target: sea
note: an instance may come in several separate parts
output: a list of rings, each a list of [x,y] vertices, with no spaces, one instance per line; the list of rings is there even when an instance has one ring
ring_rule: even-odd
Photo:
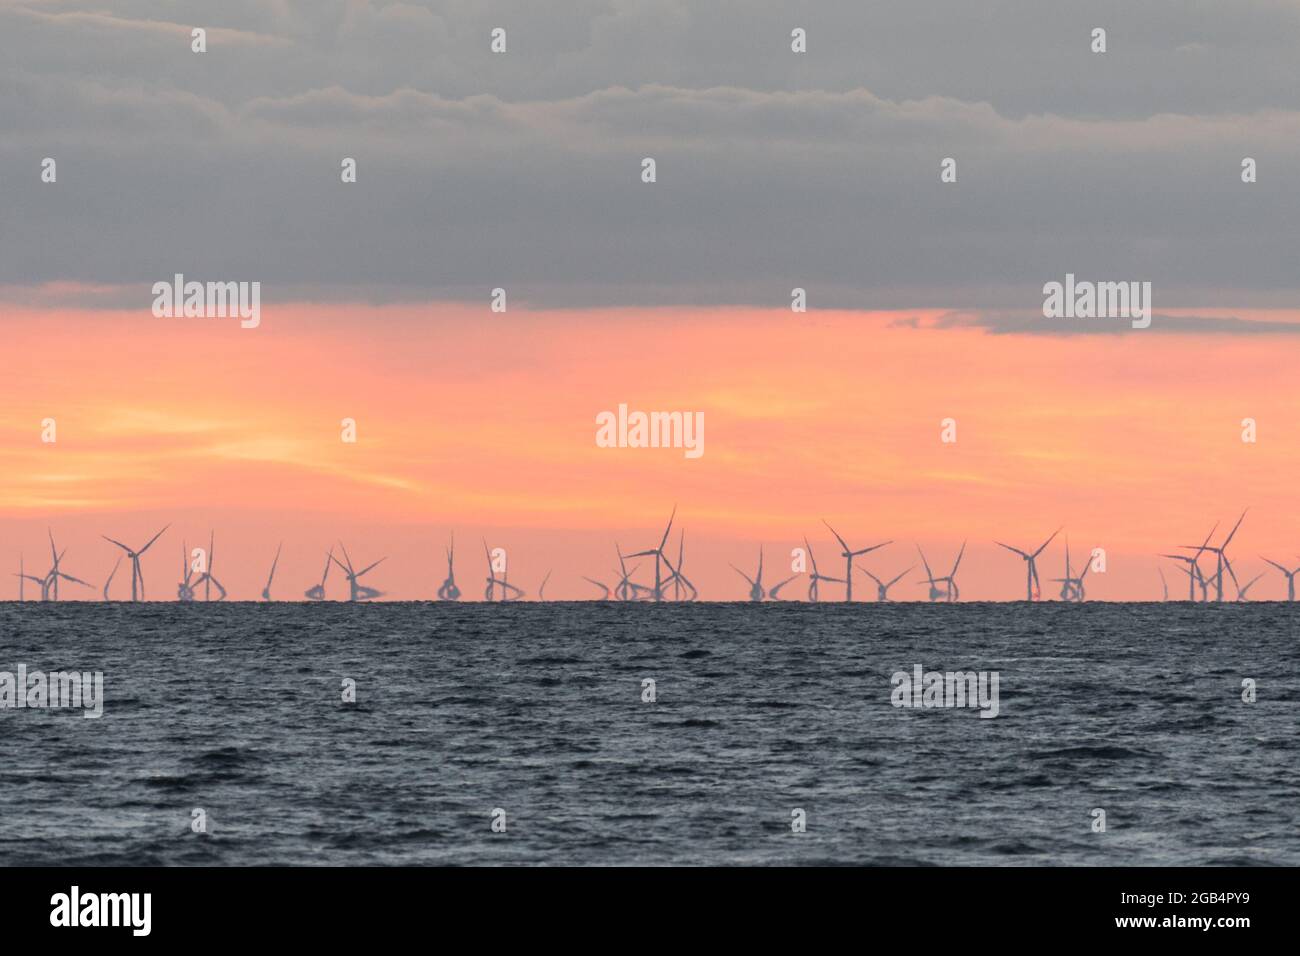
[[[0,672],[102,672],[102,717],[74,708],[0,707],[0,865],[867,865],[871,866],[1138,865],[1300,865],[1300,612],[1295,604],[833,603],[45,603],[0,603]],[[970,706],[898,707],[897,677],[922,672],[997,672],[997,717]]]

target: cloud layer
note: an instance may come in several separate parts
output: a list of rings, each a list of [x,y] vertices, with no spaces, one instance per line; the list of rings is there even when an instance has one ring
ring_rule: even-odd
[[[98,11],[68,2],[18,3],[0,12],[7,53],[0,75],[0,183],[6,205],[0,239],[0,285],[68,283],[147,285],[172,273],[263,281],[266,299],[484,299],[493,286],[540,307],[677,303],[779,305],[800,285],[814,307],[1022,310],[1041,304],[1041,284],[1065,276],[1153,282],[1156,309],[1294,306],[1300,215],[1300,6],[1285,2],[1104,4],[1004,3],[993,14],[958,1],[890,5],[586,0],[552,11],[536,3],[154,2],[119,0]],[[491,27],[507,27],[509,53],[488,52]],[[208,28],[208,53],[189,52],[191,26]],[[1087,51],[1092,27],[1108,29],[1109,53]],[[789,52],[791,27],[808,29],[809,53]],[[958,183],[939,183],[940,159],[957,159]],[[40,160],[58,160],[58,184],[40,183]],[[642,157],[658,160],[658,183],[639,182]],[[342,158],[358,160],[359,183],[340,183]],[[1241,183],[1242,157],[1258,160],[1259,182]]]

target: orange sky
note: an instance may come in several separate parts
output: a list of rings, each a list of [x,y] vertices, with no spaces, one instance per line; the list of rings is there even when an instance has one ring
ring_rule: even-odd
[[[468,597],[481,594],[483,536],[509,552],[511,580],[532,591],[549,568],[548,598],[594,596],[582,574],[609,581],[616,537],[625,549],[649,547],[674,503],[687,536],[686,569],[708,599],[742,598],[745,587],[726,562],[748,568],[764,542],[773,579],[806,533],[825,572],[843,570],[820,519],[827,517],[855,548],[893,538],[866,566],[890,576],[914,562],[916,541],[946,565],[964,537],[971,541],[960,578],[963,599],[1004,599],[1023,594],[1023,567],[991,540],[1034,546],[1063,523],[1074,551],[1106,547],[1110,569],[1088,582],[1092,599],[1158,598],[1155,552],[1203,538],[1212,523],[1252,507],[1234,547],[1237,570],[1248,577],[1265,568],[1258,555],[1300,563],[1300,518],[1292,507],[1300,461],[1300,406],[1291,336],[1158,334],[1052,337],[923,327],[943,310],[869,314],[716,308],[534,312],[512,301],[509,314],[494,315],[483,305],[376,306],[263,305],[262,328],[243,331],[233,319],[154,319],[144,308],[124,311],[2,308],[6,347],[0,358],[0,559],[17,569],[19,551],[42,573],[48,563],[47,525],[67,549],[66,570],[101,584],[118,555],[99,533],[142,544],[166,520],[175,524],[144,561],[150,597],[174,597],[182,538],[194,545],[217,529],[217,574],[238,598],[256,597],[279,539],[286,541],[276,596],[296,597],[318,577],[325,547],[342,537],[359,562],[389,556],[370,582],[398,598],[430,597],[441,579],[445,536],[458,533],[458,578]],[[692,461],[675,449],[596,448],[595,415],[624,401],[634,409],[704,411],[705,455]],[[1280,598],[1283,579],[1270,571],[1251,596]],[[1044,578],[1058,576],[1064,553],[1057,542],[1039,568]],[[344,416],[358,420],[358,444],[339,441]],[[940,420],[957,419],[957,443],[940,443]],[[1242,443],[1240,421],[1258,420],[1258,443]],[[57,419],[57,443],[41,443],[41,420]],[[1172,592],[1186,594],[1179,574],[1168,570]],[[900,584],[899,597],[920,597],[924,589]]]

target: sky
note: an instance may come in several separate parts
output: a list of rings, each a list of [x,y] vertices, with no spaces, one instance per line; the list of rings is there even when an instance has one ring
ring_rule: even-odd
[[[855,547],[893,540],[862,563],[889,578],[917,562],[917,544],[941,567],[969,540],[960,578],[963,599],[1023,596],[1023,563],[993,542],[1031,547],[1064,525],[1039,567],[1044,579],[1060,576],[1067,533],[1072,557],[1104,547],[1108,570],[1089,578],[1090,598],[1159,598],[1158,555],[1250,510],[1233,547],[1243,581],[1266,568],[1260,556],[1300,565],[1300,522],[1290,506],[1300,418],[1294,387],[1300,314],[1295,256],[1300,206],[1300,2],[900,4],[576,0],[559,10],[522,2],[0,3],[0,334],[0,561],[47,566],[51,529],[72,573],[102,585],[118,553],[100,534],[139,544],[172,523],[144,563],[150,597],[174,597],[182,550],[216,534],[216,572],[236,597],[255,598],[282,540],[277,596],[296,597],[318,578],[326,549],[342,539],[358,563],[388,557],[371,581],[394,598],[432,597],[454,532],[461,588],[481,593],[484,541],[507,550],[511,581],[560,599],[597,596],[584,575],[611,583],[615,551],[652,547],[675,505],[689,574],[708,599],[742,598],[760,546],[777,581],[807,534],[823,573],[842,571],[825,518]],[[1043,319],[1043,285],[1066,277],[1153,283],[1154,321]],[[173,277],[262,283],[262,323],[254,330],[229,319],[154,317],[152,284]],[[597,448],[595,416],[618,408],[704,412],[705,454],[690,460],[678,449]],[[1250,596],[1283,597],[1284,579],[1271,571]],[[807,29],[808,53],[790,52],[792,28]],[[207,29],[207,53],[190,52],[192,27]],[[507,53],[488,51],[495,26],[507,29]],[[942,158],[956,158],[957,182],[940,183]],[[791,312],[792,288],[807,289],[808,312]],[[1107,28],[1107,53],[1089,52],[1096,26]],[[340,182],[342,158],[357,160],[357,182]],[[358,442],[340,441],[342,418],[356,419]],[[1242,183],[1242,158],[1256,160],[1259,181]],[[641,182],[642,158],[656,159],[657,182]],[[43,158],[57,160],[57,182],[41,182]],[[507,290],[506,313],[488,308],[496,287]],[[1172,592],[1184,590],[1179,571],[1164,561]],[[45,418],[57,421],[57,441],[41,441]],[[910,574],[896,595],[925,594]]]

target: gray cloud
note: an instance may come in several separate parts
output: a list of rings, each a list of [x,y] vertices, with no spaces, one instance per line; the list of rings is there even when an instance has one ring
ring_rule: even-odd
[[[937,95],[991,103],[1000,113],[1130,117],[1160,113],[1251,112],[1261,108],[1300,108],[1300,8],[1289,0],[1246,0],[1228,5],[1214,0],[1094,0],[1085,6],[1061,0],[1007,0],[992,7],[955,0],[923,0],[894,4],[865,4],[851,0],[570,0],[560,5],[516,0],[442,0],[438,2],[364,2],[345,0],[112,0],[93,5],[73,0],[30,0],[5,13],[5,30],[22,60],[52,74],[108,75],[126,81],[171,84],[240,102],[264,92],[279,96],[337,84],[370,95],[405,87],[433,90],[453,99],[484,92],[507,98],[566,99],[609,86],[744,87],[762,91],[867,88],[892,101]],[[157,33],[165,24],[230,31],[221,51],[241,68],[214,82],[211,72],[181,67],[175,46]],[[486,40],[494,25],[509,29],[512,47],[507,57],[490,57]],[[808,30],[810,53],[794,60],[788,52],[789,31],[796,24]],[[1102,57],[1087,52],[1090,30],[1106,27],[1111,49]],[[278,43],[273,59],[256,56],[257,37]]]
[[[1245,319],[1234,317],[1172,315],[1152,314],[1150,328],[1135,329],[1127,319],[1048,319],[1037,313],[979,312],[955,311],[942,315],[928,323],[913,318],[901,319],[891,323],[896,327],[929,328],[978,328],[997,335],[1045,335],[1049,336],[1155,334],[1300,335],[1300,322]]]
[[[481,298],[496,284],[539,306],[661,303],[787,303],[791,286],[808,287],[812,307],[1021,309],[1041,302],[1041,284],[1070,272],[1094,278],[1151,280],[1165,308],[1294,306],[1300,147],[1299,21],[1294,3],[1096,5],[1084,15],[1067,3],[1006,3],[995,16],[962,2],[899,4],[882,11],[851,3],[568,2],[560,12],[521,2],[386,3],[116,0],[100,11],[58,0],[5,7],[0,22],[11,55],[0,69],[0,179],[6,210],[0,237],[0,285],[67,281],[144,284],[176,272],[263,280],[266,297]],[[1083,53],[1091,25],[1108,26],[1112,53]],[[486,35],[495,24],[510,30],[510,53],[491,56]],[[807,25],[812,52],[788,53],[788,29]],[[343,187],[338,174],[343,155],[358,158],[361,182]],[[189,26],[210,27],[208,54],[189,53]],[[958,184],[938,183],[938,161],[957,157]],[[640,157],[658,159],[659,183],[639,183]],[[59,184],[39,183],[39,160],[58,159]],[[1243,155],[1260,161],[1259,183],[1239,182]]]

